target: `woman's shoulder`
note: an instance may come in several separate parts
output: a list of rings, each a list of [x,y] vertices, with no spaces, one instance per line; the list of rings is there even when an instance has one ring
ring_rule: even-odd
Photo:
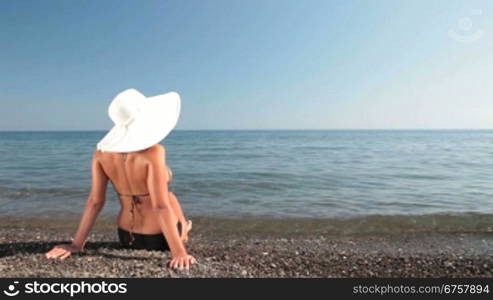
[[[167,160],[165,159],[166,155],[166,150],[164,146],[160,144],[157,144],[147,149],[143,154],[147,161],[151,163],[162,163],[160,162]]]
[[[156,144],[147,149],[144,153],[151,155],[151,156],[164,154],[166,150],[164,146],[160,144]]]

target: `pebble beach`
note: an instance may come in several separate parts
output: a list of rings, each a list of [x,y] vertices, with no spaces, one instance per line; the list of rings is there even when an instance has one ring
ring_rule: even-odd
[[[75,254],[64,261],[47,260],[43,254],[54,245],[69,241],[77,224],[58,221],[40,220],[20,220],[12,219],[2,219],[0,230],[0,277],[186,277],[249,277],[254,278],[277,277],[321,277],[325,278],[348,277],[493,277],[493,232],[408,232],[396,234],[367,233],[363,234],[354,233],[336,234],[321,231],[282,233],[263,228],[260,232],[256,226],[219,226],[209,219],[196,217],[187,248],[199,261],[188,270],[173,270],[167,267],[170,256],[168,252],[123,249],[119,247],[115,227],[110,220],[97,221],[83,253]]]

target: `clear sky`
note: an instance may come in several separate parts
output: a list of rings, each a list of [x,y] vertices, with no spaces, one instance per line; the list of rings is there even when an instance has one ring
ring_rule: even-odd
[[[25,0],[21,1],[0,1],[0,130],[107,130],[112,124],[107,115],[107,107],[117,92],[133,87],[150,96],[174,90],[182,95],[182,113],[177,129],[314,129],[493,128],[493,1],[413,0],[343,0],[339,1],[285,0],[115,1]]]

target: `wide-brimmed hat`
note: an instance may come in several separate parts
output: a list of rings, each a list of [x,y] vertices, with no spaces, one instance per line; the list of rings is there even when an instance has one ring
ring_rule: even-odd
[[[127,89],[116,96],[112,101],[107,112],[115,125],[97,144],[97,149],[109,152],[130,152],[139,151],[150,147],[158,143],[168,135],[175,126],[179,118],[181,103],[179,94],[175,92],[169,92],[158,96],[146,97],[135,89]]]

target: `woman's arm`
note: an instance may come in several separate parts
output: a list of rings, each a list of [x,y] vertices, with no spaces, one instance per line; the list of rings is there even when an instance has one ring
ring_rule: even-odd
[[[77,230],[73,239],[72,244],[68,245],[56,245],[53,249],[46,253],[46,257],[51,258],[59,258],[64,259],[69,256],[73,252],[77,252],[83,249],[88,235],[94,224],[97,217],[105,204],[108,179],[101,166],[98,159],[98,152],[96,151],[93,156],[92,161],[92,185],[90,194],[88,198]]]
[[[150,162],[148,170],[148,188],[150,195],[152,207],[158,219],[162,231],[170,247],[172,258],[170,266],[174,268],[187,268],[192,264],[196,262],[195,258],[189,255],[186,250],[177,229],[177,217],[174,213],[169,196],[167,184],[168,174],[165,163],[165,152],[163,147],[160,145],[154,148],[150,155]]]

